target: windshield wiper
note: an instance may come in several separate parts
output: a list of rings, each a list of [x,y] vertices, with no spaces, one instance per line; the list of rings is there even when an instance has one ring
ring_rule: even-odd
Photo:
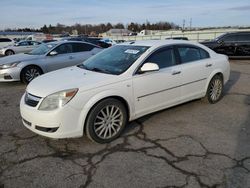
[[[102,69],[95,67],[91,69],[86,69],[88,70],[102,73],[113,74],[111,72],[105,69]]]
[[[77,65],[77,67],[91,71],[103,73],[110,74],[114,74],[110,71],[105,69],[96,68],[98,67],[90,68],[86,67],[84,64],[81,64]]]

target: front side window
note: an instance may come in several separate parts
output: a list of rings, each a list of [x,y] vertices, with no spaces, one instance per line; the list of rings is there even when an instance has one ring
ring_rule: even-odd
[[[78,67],[83,68],[84,68],[88,70],[105,73],[118,75],[124,72],[149,48],[148,46],[121,45],[117,45],[110,48],[108,48],[102,51],[101,52],[85,61],[81,66]]]
[[[178,47],[178,50],[180,57],[182,63],[186,63],[199,60],[208,58],[210,57],[208,52],[200,48],[192,47],[188,47],[188,46],[186,47]]]
[[[176,64],[174,52],[174,50],[170,48],[166,49],[159,50],[153,53],[145,62],[156,63],[159,67],[160,69],[172,66]]]
[[[235,35],[224,35],[226,36],[222,37],[222,41],[226,42],[230,42],[237,41],[237,36]]]
[[[30,52],[27,54],[34,55],[44,55],[48,52],[57,45],[54,43],[49,43],[47,44],[41,44],[41,45]]]
[[[56,48],[55,48],[54,52],[55,50],[58,54],[62,54],[71,53],[73,52],[72,44],[62,44]]]

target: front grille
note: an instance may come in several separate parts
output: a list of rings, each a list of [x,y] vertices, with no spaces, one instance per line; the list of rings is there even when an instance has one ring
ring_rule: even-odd
[[[26,93],[25,98],[25,104],[27,104],[29,106],[36,107],[39,102],[41,98],[42,97],[35,96],[28,93]]]

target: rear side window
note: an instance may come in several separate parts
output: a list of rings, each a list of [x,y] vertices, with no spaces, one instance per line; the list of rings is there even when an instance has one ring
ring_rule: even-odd
[[[96,47],[94,46],[89,44],[75,43],[71,45],[73,45],[73,52],[79,52],[90,51],[94,48]]]
[[[250,40],[250,33],[248,34],[242,34],[238,35],[238,41],[243,42],[247,41],[248,43]]]
[[[175,58],[174,51],[172,48],[168,48],[166,49],[162,49],[153,53],[145,62],[156,63],[159,67],[160,69],[172,66],[176,64]]]
[[[210,57],[208,52],[200,48],[192,47],[178,47],[178,50],[181,60],[182,63],[186,63],[195,61],[208,58]]]
[[[6,38],[0,38],[0,42],[12,42],[10,39]]]

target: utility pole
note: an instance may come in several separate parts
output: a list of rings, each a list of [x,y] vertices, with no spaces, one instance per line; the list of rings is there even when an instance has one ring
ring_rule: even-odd
[[[184,18],[183,20],[183,25],[182,29],[184,32],[185,28],[185,22],[186,22]]]
[[[190,18],[190,29],[189,29],[191,32],[192,24],[192,18]]]

